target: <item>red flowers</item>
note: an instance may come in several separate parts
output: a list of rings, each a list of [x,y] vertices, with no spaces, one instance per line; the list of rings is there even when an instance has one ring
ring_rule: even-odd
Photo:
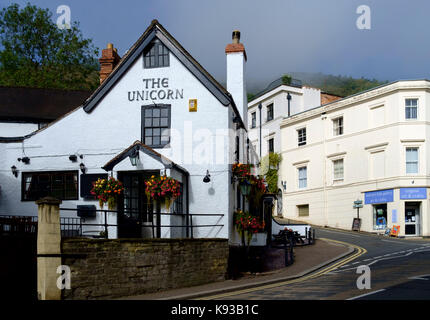
[[[108,202],[108,206],[109,210],[114,209],[116,203],[117,197],[125,190],[121,182],[112,177],[108,179],[99,179],[95,182],[93,182],[93,187],[91,192],[99,201],[100,207],[103,208],[104,203]]]
[[[259,218],[251,215],[247,211],[243,212],[242,210],[239,210],[235,212],[235,219],[234,221],[236,228],[241,235],[242,232],[246,232],[252,236],[252,234],[258,233],[260,231],[264,230],[265,226],[265,222],[260,220]]]
[[[149,180],[145,181],[146,189],[145,187],[145,192],[147,196],[149,201],[151,198],[156,201],[164,201],[166,204],[166,208],[170,207],[171,202],[172,202],[181,195],[180,188],[180,182],[170,177],[164,176],[158,177],[152,176]]]
[[[239,178],[248,178],[251,174],[251,169],[253,166],[252,164],[248,164],[236,163],[234,165],[233,163],[232,169],[233,175]]]

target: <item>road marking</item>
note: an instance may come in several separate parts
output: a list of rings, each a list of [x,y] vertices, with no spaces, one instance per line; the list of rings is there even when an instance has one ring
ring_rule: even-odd
[[[430,274],[426,274],[428,275],[422,275],[408,278],[408,279],[415,280],[426,280],[426,281],[430,280],[430,279],[424,278],[425,277],[429,277],[430,275]]]
[[[358,235],[354,235],[346,232],[338,231],[331,231],[327,230],[319,229],[321,231],[331,233],[339,234],[339,233],[353,237],[357,237],[359,238],[362,237]]]
[[[197,298],[194,300],[211,300],[223,298],[231,296],[235,296],[248,293],[287,285],[295,283],[302,282],[307,280],[316,278],[322,275],[327,274],[343,265],[348,263],[362,255],[368,251],[361,247],[348,243],[330,239],[322,238],[318,239],[328,241],[339,243],[352,247],[358,251],[352,255],[339,261],[321,270],[299,278],[271,284],[259,286],[247,289],[240,290],[216,295]]]
[[[381,289],[376,291],[375,291],[361,295],[347,299],[345,300],[353,300],[357,299],[371,295],[381,292],[386,291],[386,289]]]

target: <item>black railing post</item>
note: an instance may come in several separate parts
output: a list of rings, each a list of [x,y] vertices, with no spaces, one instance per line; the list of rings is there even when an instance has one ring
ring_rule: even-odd
[[[191,238],[193,238],[193,224],[192,215],[190,218],[190,222],[191,230],[190,228],[191,234]]]
[[[105,231],[105,236],[107,240],[108,237],[108,233],[107,218],[107,212],[108,211],[104,210],[105,224],[104,223]]]

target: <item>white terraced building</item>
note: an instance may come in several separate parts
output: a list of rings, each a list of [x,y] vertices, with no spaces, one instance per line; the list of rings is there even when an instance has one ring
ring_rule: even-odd
[[[376,233],[382,233],[394,226],[400,226],[400,236],[430,236],[429,198],[430,176],[430,158],[429,154],[430,128],[430,80],[411,80],[394,82],[306,111],[284,118],[281,125],[282,180],[286,182],[286,188],[283,193],[283,217],[295,219],[318,225],[347,229],[351,229],[353,220],[357,215],[357,210],[353,208],[354,201],[360,200],[364,203],[358,214],[361,219],[361,230]]]

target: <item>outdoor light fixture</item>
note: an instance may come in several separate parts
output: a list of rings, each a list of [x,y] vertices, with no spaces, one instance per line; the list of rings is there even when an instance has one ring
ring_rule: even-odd
[[[130,161],[132,166],[137,166],[137,165],[139,158],[139,151],[136,149],[135,148],[130,156],[129,155]]]
[[[22,157],[24,158],[19,158],[16,160],[20,161],[24,162],[22,163],[29,164],[30,162],[30,158],[28,157]]]
[[[84,164],[85,163],[80,163],[80,169],[83,174],[85,174],[86,170],[86,168]]]
[[[12,172],[15,177],[18,177],[18,171],[16,167],[17,166],[12,166],[11,168]]]
[[[287,183],[286,181],[281,181],[281,183],[283,187],[284,191],[286,191]]]
[[[251,183],[246,179],[245,179],[241,181],[239,185],[242,195],[247,196],[250,194],[251,187]]]
[[[75,162],[77,161],[77,156],[75,155],[70,155],[69,158],[70,161]]]
[[[210,181],[210,175],[208,169],[206,175],[203,179],[204,184],[205,183],[209,183]]]

